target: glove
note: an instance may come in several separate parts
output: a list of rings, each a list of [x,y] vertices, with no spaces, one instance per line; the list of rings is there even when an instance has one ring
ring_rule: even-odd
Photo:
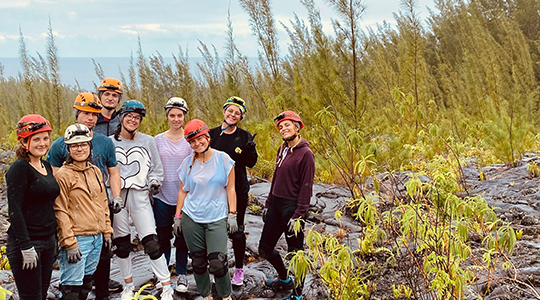
[[[111,237],[104,237],[103,240],[103,248],[108,252],[110,252],[112,247],[112,241]]]
[[[236,214],[229,214],[227,220],[227,229],[229,234],[232,234],[238,231],[237,216]]]
[[[292,218],[288,221],[287,225],[289,234],[294,232],[294,227],[298,218]]]
[[[37,267],[38,255],[34,247],[25,250],[21,250],[23,262],[23,266],[22,269],[25,270],[31,270]]]
[[[252,139],[246,143],[246,149],[254,149],[256,146],[256,142],[254,140],[255,136],[256,138],[257,133],[255,133],[252,137]]]
[[[80,248],[77,246],[76,248],[69,250],[67,250],[67,255],[68,263],[72,264],[75,263],[76,263],[81,260],[82,256],[82,254]]]
[[[182,233],[181,228],[181,218],[179,217],[174,217],[173,233],[178,237],[181,236]]]
[[[268,211],[268,208],[263,208],[262,213],[262,219],[264,223],[266,223],[266,219]]]
[[[114,197],[111,203],[112,211],[114,214],[119,213],[124,205],[124,201],[123,201],[122,197],[118,196],[116,197]]]
[[[152,195],[156,195],[159,194],[161,186],[161,185],[157,180],[153,179],[150,182],[149,188]]]

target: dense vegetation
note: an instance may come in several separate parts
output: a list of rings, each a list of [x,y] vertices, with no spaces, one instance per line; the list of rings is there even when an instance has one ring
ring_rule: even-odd
[[[479,165],[497,162],[512,164],[527,151],[537,149],[540,67],[540,2],[536,0],[435,0],[436,9],[425,21],[418,18],[413,0],[404,0],[400,12],[395,14],[396,26],[381,24],[375,29],[363,30],[360,24],[364,10],[361,0],[323,0],[335,10],[332,32],[323,28],[315,0],[300,0],[310,15],[307,20],[296,18],[285,24],[276,24],[268,0],[238,0],[250,17],[250,25],[259,45],[259,64],[253,66],[235,43],[233,20],[228,23],[226,54],[221,58],[214,47],[201,43],[199,48],[204,60],[190,71],[187,56],[180,48],[173,65],[166,64],[159,53],[147,55],[143,53],[143,40],[121,79],[126,87],[125,98],[138,99],[147,105],[149,113],[143,124],[143,132],[155,134],[166,129],[162,106],[169,96],[180,96],[186,98],[192,110],[188,118],[199,117],[215,127],[221,120],[221,104],[232,94],[248,100],[248,115],[242,126],[258,134],[257,141],[260,159],[253,173],[266,177],[271,175],[275,150],[281,142],[271,118],[284,109],[297,110],[307,124],[302,136],[309,140],[317,158],[317,181],[346,185],[352,195],[349,207],[343,208],[365,225],[364,238],[359,241],[360,253],[353,252],[339,243],[321,242],[324,236],[309,235],[310,250],[302,254],[321,275],[334,297],[345,299],[369,296],[371,288],[364,281],[373,267],[362,263],[362,257],[376,251],[374,245],[383,245],[393,258],[407,256],[418,269],[414,274],[420,279],[395,288],[398,294],[430,295],[441,298],[462,298],[464,288],[474,277],[462,263],[471,257],[468,232],[482,235],[484,256],[474,259],[476,268],[493,269],[495,256],[511,251],[517,235],[511,228],[497,220],[492,211],[480,197],[456,197],[467,190],[462,181],[461,166],[472,156]],[[58,73],[57,50],[50,25],[46,55],[31,56],[25,47],[24,34],[20,33],[20,53],[23,71],[17,78],[4,78],[0,69],[0,133],[4,147],[12,147],[15,141],[12,128],[21,115],[33,112],[42,114],[51,120],[57,136],[74,119],[70,106],[79,88],[62,85]],[[381,195],[377,173],[409,170],[430,176],[432,183],[420,182],[414,174],[407,186],[407,195]],[[330,272],[331,267],[317,269],[317,259],[325,257],[322,263],[330,263],[337,253],[351,254],[351,265],[335,267],[349,275]],[[289,49],[278,49],[277,26],[283,26],[289,34]],[[378,199],[389,197],[394,202],[383,210]],[[96,80],[104,77],[101,67],[96,63]],[[336,249],[322,249],[323,245],[334,245]],[[294,263],[298,271],[306,266]]]

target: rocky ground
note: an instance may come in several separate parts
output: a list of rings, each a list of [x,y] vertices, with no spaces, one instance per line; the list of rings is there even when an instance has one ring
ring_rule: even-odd
[[[490,291],[486,293],[485,278],[484,274],[478,274],[477,284],[469,287],[464,297],[470,299],[478,299],[480,294],[486,299],[536,299],[533,290],[540,294],[540,263],[538,259],[540,252],[540,242],[538,234],[540,233],[540,178],[532,178],[526,166],[533,161],[540,163],[540,158],[534,157],[525,159],[512,168],[502,165],[487,167],[480,170],[474,167],[466,167],[464,171],[469,192],[473,195],[482,194],[489,204],[497,208],[496,213],[505,221],[510,222],[515,229],[523,229],[523,238],[516,243],[515,249],[510,258],[515,266],[514,271],[506,271],[501,268],[493,275],[502,279],[493,281]],[[247,241],[245,275],[244,287],[234,288],[234,299],[280,299],[287,295],[277,294],[264,288],[264,279],[277,276],[269,263],[259,257],[257,253],[258,243],[263,225],[259,212],[248,209],[246,220]],[[334,219],[334,212],[344,206],[349,194],[345,189],[329,185],[315,184],[311,206],[311,213],[306,227],[316,226],[319,232],[337,233],[340,224]],[[403,283],[403,273],[392,269],[377,270],[377,277],[371,279],[378,285],[372,296],[373,299],[394,299],[390,285]],[[132,252],[135,262],[134,266],[135,284],[140,287],[153,279],[148,262],[148,257],[141,251]],[[304,299],[330,299],[324,286],[316,276],[308,275],[304,292]],[[0,245],[4,245],[6,238],[5,233],[8,227],[5,185],[0,186]],[[354,248],[358,246],[356,240],[361,229],[358,224],[346,216],[340,226],[350,232],[343,241]],[[264,203],[270,184],[265,181],[259,180],[251,185],[251,191],[255,205]],[[202,299],[197,292],[193,276],[189,275],[190,286],[187,294],[175,294],[175,299]],[[16,290],[10,271],[0,271],[0,286],[12,291]],[[400,173],[395,176],[392,186],[398,193],[406,190],[403,185],[408,177],[406,173]],[[53,299],[58,297],[59,271],[55,269],[48,298]],[[111,278],[120,280],[119,270],[113,258]],[[234,268],[234,258],[231,245],[229,242],[229,266],[232,272]],[[285,239],[281,239],[277,249],[284,254],[286,247]],[[150,287],[145,293],[158,295],[160,291]],[[5,172],[6,167],[0,163],[0,170]],[[111,299],[119,298],[119,294],[112,294]],[[485,180],[480,182],[480,172],[482,172]],[[0,154],[0,162],[4,158]],[[18,299],[15,292],[13,298]]]

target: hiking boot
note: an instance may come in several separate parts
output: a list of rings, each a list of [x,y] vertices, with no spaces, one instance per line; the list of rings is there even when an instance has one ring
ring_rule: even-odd
[[[275,291],[282,290],[290,290],[294,288],[294,283],[292,279],[290,278],[283,280],[277,278],[275,279],[267,279],[266,282],[266,286],[270,288]]]
[[[173,289],[169,287],[170,288],[164,288],[161,294],[161,300],[173,300],[173,293],[174,293]]]
[[[123,290],[121,294],[121,300],[126,300],[130,299],[132,300],[134,297],[134,287],[133,285],[127,286],[128,285],[124,286]]]
[[[123,289],[123,287],[121,283],[117,281],[110,279],[109,281],[108,288],[110,293],[117,293],[122,291]]]
[[[234,275],[232,279],[231,280],[232,285],[240,286],[243,285],[244,276],[244,272],[243,268],[239,269],[235,269]]]
[[[175,290],[180,293],[186,293],[188,289],[188,281],[186,275],[182,274],[178,275],[178,276],[176,285]]]
[[[283,300],[301,300],[302,297],[300,296],[296,296],[291,293],[291,294],[284,298]]]

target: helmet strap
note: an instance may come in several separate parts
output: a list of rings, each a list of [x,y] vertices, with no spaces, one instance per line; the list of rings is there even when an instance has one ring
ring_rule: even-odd
[[[225,131],[231,127],[235,127],[238,125],[234,124],[229,124],[227,121],[223,120],[223,124],[224,123],[228,125],[224,128],[222,126],[220,135],[222,135]]]

